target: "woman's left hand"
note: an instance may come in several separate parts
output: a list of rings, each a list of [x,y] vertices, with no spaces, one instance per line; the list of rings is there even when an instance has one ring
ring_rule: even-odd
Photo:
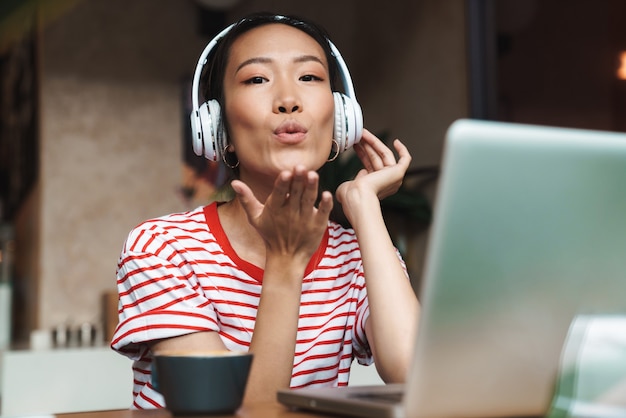
[[[405,145],[397,139],[392,142],[399,156],[397,160],[392,150],[385,145],[382,141],[369,131],[364,128],[362,138],[354,147],[355,152],[364,165],[353,180],[342,183],[336,191],[336,196],[349,220],[351,213],[355,206],[361,204],[364,197],[373,194],[380,200],[397,192],[401,185],[405,174],[411,161],[411,156]]]

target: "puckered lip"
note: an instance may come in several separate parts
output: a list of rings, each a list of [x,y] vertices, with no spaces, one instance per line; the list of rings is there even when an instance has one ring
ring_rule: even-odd
[[[295,120],[291,119],[283,122],[274,130],[274,134],[277,139],[281,142],[288,144],[293,144],[298,143],[304,140],[308,131],[304,126]]]
[[[302,125],[298,122],[294,120],[286,120],[279,125],[274,131],[274,134],[278,135],[285,134],[289,134],[306,133],[307,129]]]

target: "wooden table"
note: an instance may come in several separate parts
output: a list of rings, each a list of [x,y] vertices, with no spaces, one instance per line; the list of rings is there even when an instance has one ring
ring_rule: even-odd
[[[269,402],[267,403],[262,403],[246,405],[241,408],[233,415],[212,415],[206,417],[215,418],[301,418],[330,417],[333,415],[321,415],[323,414],[291,410],[276,402]],[[125,409],[121,410],[114,410],[73,413],[57,414],[52,416],[58,418],[172,418],[173,416],[170,412],[165,409],[141,410],[136,410]]]

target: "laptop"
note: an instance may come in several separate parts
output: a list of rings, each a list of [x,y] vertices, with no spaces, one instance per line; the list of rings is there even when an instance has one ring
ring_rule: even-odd
[[[457,120],[447,130],[443,159],[420,294],[422,309],[411,370],[406,384],[377,387],[360,386],[322,389],[309,388],[280,390],[277,395],[279,402],[292,407],[359,417],[507,417],[542,416],[549,411],[558,376],[559,360],[570,325],[578,314],[626,314],[626,134],[599,131],[474,120]]]

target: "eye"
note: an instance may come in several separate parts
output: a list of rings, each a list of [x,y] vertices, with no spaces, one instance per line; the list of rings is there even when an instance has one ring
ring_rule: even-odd
[[[255,76],[250,78],[245,81],[245,84],[261,84],[267,81],[268,80],[260,76]]]
[[[311,74],[306,74],[308,75],[301,76],[299,80],[307,82],[312,81],[322,81],[322,78],[319,77]]]

